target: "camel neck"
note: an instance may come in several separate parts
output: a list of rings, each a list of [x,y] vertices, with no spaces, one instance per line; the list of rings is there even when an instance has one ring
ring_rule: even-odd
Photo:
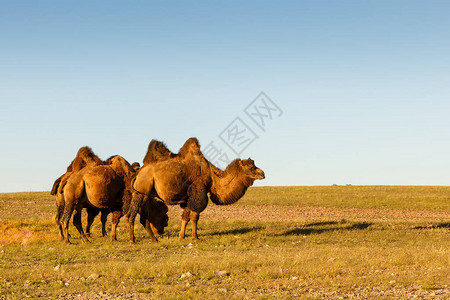
[[[220,176],[211,171],[212,181],[211,192],[210,196],[212,201],[216,204],[221,205],[226,205],[234,203],[240,199],[245,193],[248,187],[253,184],[254,180],[243,174],[241,169],[235,168],[229,169],[227,168]]]

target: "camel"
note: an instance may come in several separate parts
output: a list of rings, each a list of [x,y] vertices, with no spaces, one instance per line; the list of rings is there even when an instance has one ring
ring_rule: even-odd
[[[164,202],[157,199],[151,198],[144,202],[139,212],[140,216],[140,222],[144,227],[149,234],[153,242],[159,242],[154,235],[162,235],[164,232],[164,228],[168,226],[168,214],[167,216],[168,209]],[[132,193],[130,187],[130,179],[125,184],[125,188],[122,199],[123,204],[122,209],[122,214],[119,216],[123,216],[125,212],[129,209],[132,197]],[[136,173],[140,169],[140,165],[138,162],[134,162],[131,166]],[[157,226],[154,224],[160,224]]]
[[[223,171],[211,164],[201,153],[199,143],[196,138],[189,138],[177,154],[172,153],[162,142],[154,140],[150,142],[143,166],[132,180],[131,187],[133,193],[130,208],[127,214],[129,229],[130,242],[135,243],[134,228],[135,217],[141,206],[148,198],[160,198],[168,205],[179,204],[184,210],[182,216],[182,225],[179,236],[182,240],[185,236],[185,229],[190,219],[192,223],[192,237],[198,240],[197,226],[200,213],[205,209],[208,203],[208,192],[213,203],[221,205],[232,204],[241,198],[254,181],[265,178],[264,172],[255,166],[254,161],[249,158],[245,160],[238,159],[234,161]]]
[[[87,166],[95,166],[105,164],[98,156],[96,156],[90,147],[85,146],[79,149],[75,158],[67,168],[65,173],[58,178],[54,183],[51,191],[51,195],[55,195],[56,200],[57,212],[55,219],[62,240],[64,238],[62,227],[60,222],[64,209],[64,198],[63,189],[69,178],[74,174]],[[86,230],[86,235],[90,236],[90,229],[96,215],[101,211],[102,213],[101,217],[102,225],[102,235],[106,236],[106,228],[105,230],[107,216],[109,212],[108,210],[100,210],[94,207],[86,207],[88,214],[88,220]]]
[[[164,228],[168,226],[168,209],[164,202],[156,199],[149,199],[144,202],[139,212],[140,216],[140,222],[149,234],[153,242],[159,242],[155,236],[164,234]],[[131,178],[134,177],[136,172],[140,169],[140,165],[138,162],[134,162],[131,166],[132,170],[132,177],[129,176],[125,177],[125,188],[123,192],[122,201],[123,204],[121,213],[117,214],[115,218],[113,218],[113,226],[117,227],[119,220],[125,213],[129,209],[132,197],[132,193],[130,187]],[[105,163],[110,164],[117,155],[109,158]]]
[[[112,168],[112,163],[109,165],[102,164],[91,166],[87,166],[83,168],[69,177],[66,184],[62,187],[64,203],[62,216],[60,222],[62,226],[63,236],[66,243],[70,243],[67,230],[69,221],[75,209],[76,212],[73,218],[73,223],[81,235],[84,242],[89,242],[81,226],[81,209],[86,206],[94,207],[98,209],[109,209],[113,206],[113,211],[120,211],[121,199],[125,184],[123,178],[126,172],[118,160]],[[99,188],[97,200],[106,202],[105,205],[93,205],[87,201],[87,197],[93,198],[95,197],[87,192],[95,189],[95,186],[105,187],[103,189]],[[89,183],[84,180],[85,176],[87,178],[93,178]],[[131,177],[131,169],[130,174]]]
[[[86,236],[81,225],[81,209],[87,205],[95,207],[99,209],[110,209],[113,215],[112,219],[111,238],[112,241],[116,240],[116,229],[120,218],[123,214],[122,209],[126,184],[134,173],[134,171],[126,160],[119,156],[115,156],[105,162],[108,164],[86,167],[72,175],[63,189],[64,195],[64,211],[61,220],[62,228],[65,242],[70,243],[67,230],[69,221],[73,211],[75,211],[73,222],[80,234],[84,242],[90,242]],[[155,228],[156,231],[161,233],[167,225],[167,211],[161,210],[161,205],[154,205],[155,209],[152,210],[152,214],[146,215],[148,224],[147,228]],[[153,240],[157,240],[152,230],[148,230]],[[161,217],[155,220],[156,215]]]

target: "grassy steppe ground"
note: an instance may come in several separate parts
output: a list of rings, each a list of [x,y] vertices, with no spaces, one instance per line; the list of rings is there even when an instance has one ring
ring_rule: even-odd
[[[0,299],[47,298],[91,299],[216,298],[305,298],[310,299],[333,298],[405,299],[414,298],[447,299],[450,295],[450,187],[341,186],[324,187],[269,187],[251,188],[243,199],[231,206],[219,207],[211,203],[202,215],[199,224],[199,242],[188,238],[180,242],[177,237],[180,224],[178,207],[171,207],[168,237],[161,237],[158,244],[151,243],[140,224],[136,225],[137,238],[141,242],[135,246],[128,243],[124,219],[119,226],[118,242],[114,243],[100,236],[99,219],[94,222],[92,244],[82,244],[73,226],[70,227],[74,246],[61,243],[53,219],[55,208],[54,199],[48,192],[0,194]],[[226,275],[218,276],[214,271],[226,271]]]

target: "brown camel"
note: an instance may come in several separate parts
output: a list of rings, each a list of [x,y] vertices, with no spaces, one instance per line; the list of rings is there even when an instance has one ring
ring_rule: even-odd
[[[84,168],[69,178],[64,189],[64,198],[65,202],[64,211],[61,221],[63,229],[64,239],[69,244],[67,228],[72,212],[75,211],[73,223],[79,232],[84,242],[90,242],[85,234],[81,225],[81,210],[86,204],[101,209],[110,209],[113,215],[112,220],[111,239],[116,241],[116,229],[120,218],[123,214],[122,209],[124,192],[127,180],[129,181],[134,171],[126,160],[119,156],[114,156],[110,161],[108,165],[100,165]],[[148,221],[161,233],[167,224],[166,211],[153,211],[153,215],[160,214],[163,216],[159,219],[166,221],[158,224],[151,219]],[[150,229],[149,233],[154,241],[156,239]]]
[[[162,235],[164,232],[164,228],[168,226],[168,209],[164,202],[153,198],[145,201],[139,211],[140,217],[140,222],[149,234],[153,242],[157,242],[158,241],[155,235]],[[123,204],[121,213],[113,217],[113,226],[117,227],[119,220],[125,213],[129,209],[132,197],[132,193],[130,188],[131,180],[135,175],[136,172],[140,169],[140,165],[137,161],[131,165],[132,169],[132,176],[126,176],[124,180],[125,182],[125,188],[123,192],[122,201]],[[116,156],[111,156],[104,164],[110,164],[114,160]]]
[[[179,237],[184,239],[187,222],[192,221],[192,237],[198,240],[197,227],[199,215],[206,207],[208,202],[208,192],[213,203],[223,205],[234,203],[242,197],[247,189],[256,179],[264,179],[264,172],[255,166],[252,159],[243,160],[237,159],[230,164],[225,171],[220,170],[207,161],[200,150],[200,146],[196,138],[189,138],[177,155],[168,150],[162,142],[152,140],[149,145],[147,153],[144,159],[144,164],[130,184],[134,193],[128,214],[130,241],[135,243],[134,228],[134,219],[142,204],[146,199],[157,197],[161,199],[167,204],[171,205],[178,204],[184,209],[182,216],[182,226]]]
[[[153,242],[157,242],[155,235],[161,235],[164,233],[164,229],[168,224],[168,214],[167,216],[168,209],[164,202],[153,198],[149,198],[148,200],[143,203],[141,208],[139,212],[140,216],[140,222],[144,227],[149,234]],[[123,216],[129,209],[132,197],[132,192],[130,186],[131,178],[127,178],[127,180],[125,183],[125,188],[122,199],[123,204],[122,209],[122,214],[119,216]],[[133,172],[133,178],[135,173],[140,169],[140,165],[138,162],[134,162],[131,166],[135,172]]]
[[[119,156],[113,156],[102,165],[93,166],[84,168],[77,173],[70,177],[64,189],[64,196],[65,204],[63,217],[61,221],[63,225],[64,240],[69,243],[67,228],[73,209],[75,212],[73,223],[81,235],[84,242],[89,242],[83,231],[81,224],[81,209],[86,206],[94,207],[98,209],[107,209],[112,211],[113,215],[112,219],[111,240],[116,240],[116,229],[123,211],[131,200],[131,193],[128,188],[131,178],[135,173],[127,161],[123,158]],[[154,233],[162,234],[167,224],[167,208],[164,203],[150,198],[145,204],[140,211],[141,217],[141,221],[151,237],[153,241],[157,241]]]
[[[95,166],[105,164],[97,155],[96,156],[90,147],[85,146],[79,149],[75,158],[67,168],[66,173],[60,176],[54,183],[51,191],[51,195],[55,195],[56,200],[57,212],[55,219],[58,228],[62,239],[64,238],[62,227],[60,222],[64,209],[64,198],[63,189],[69,178],[74,174],[87,166]],[[88,214],[88,220],[86,230],[86,235],[90,236],[90,229],[96,215],[101,211],[102,213],[101,217],[102,225],[102,235],[105,236],[106,232],[105,226],[107,217],[109,210],[104,209],[100,210],[94,207],[86,207]]]

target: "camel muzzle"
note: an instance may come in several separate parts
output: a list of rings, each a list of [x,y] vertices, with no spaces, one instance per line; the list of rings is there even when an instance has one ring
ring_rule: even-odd
[[[261,180],[264,179],[265,179],[265,173],[260,169],[258,169],[257,172],[257,179]]]

